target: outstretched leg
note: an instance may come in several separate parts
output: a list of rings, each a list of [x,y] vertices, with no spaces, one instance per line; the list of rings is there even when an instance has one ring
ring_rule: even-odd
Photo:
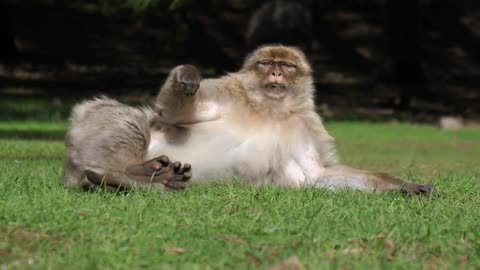
[[[345,166],[336,165],[336,166],[327,167],[321,177],[320,176],[314,184],[331,189],[350,188],[359,190],[380,191],[392,191],[396,190],[411,194],[428,194],[432,192],[433,188],[432,184],[420,184],[411,182],[383,173],[378,173],[361,170]]]
[[[99,98],[94,100],[81,103],[73,109],[70,128],[66,136],[66,145],[64,173],[64,180],[67,186],[79,186],[89,190],[96,190],[100,185],[112,190],[128,190],[134,188],[146,188],[151,186],[160,190],[185,188],[185,183],[191,176],[191,170],[190,165],[186,164],[182,167],[179,162],[172,163],[165,155],[154,159],[145,161],[146,151],[150,142],[150,121],[153,114],[150,110],[130,107],[113,100],[105,98]]]

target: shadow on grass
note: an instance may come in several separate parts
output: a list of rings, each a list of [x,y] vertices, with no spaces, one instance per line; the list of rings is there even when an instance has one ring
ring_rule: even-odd
[[[0,121],[23,120],[55,121],[63,121],[67,119],[70,113],[72,107],[75,102],[74,98],[66,99],[53,98],[37,96],[26,96],[2,95],[0,102]]]
[[[63,142],[65,135],[65,131],[46,131],[30,130],[26,131],[20,130],[0,130],[0,139],[13,139],[36,140],[62,140]]]

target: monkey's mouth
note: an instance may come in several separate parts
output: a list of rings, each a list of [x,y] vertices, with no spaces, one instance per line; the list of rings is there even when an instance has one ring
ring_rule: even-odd
[[[265,85],[265,93],[268,97],[272,98],[277,99],[281,98],[285,96],[287,91],[287,87],[285,85],[276,83],[270,83]]]
[[[266,88],[269,89],[275,89],[282,90],[286,90],[286,86],[282,84],[274,83],[268,83],[270,84],[266,84]]]

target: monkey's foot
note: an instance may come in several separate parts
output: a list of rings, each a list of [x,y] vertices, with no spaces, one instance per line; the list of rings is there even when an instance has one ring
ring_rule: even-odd
[[[186,182],[192,177],[190,164],[185,164],[184,166],[179,162],[171,162],[167,156],[163,155],[138,165],[132,165],[127,168],[125,173],[115,172],[110,172],[106,174],[102,174],[87,170],[86,172],[86,176],[89,182],[94,186],[105,186],[108,190],[123,189],[131,189],[135,186],[142,188],[145,188],[151,185],[161,184],[170,189],[184,189],[186,186]]]
[[[174,176],[173,176],[169,178],[165,178],[162,182],[165,186],[171,189],[184,189],[186,186],[186,182],[189,181],[192,175],[191,170],[191,165],[187,163],[186,163],[182,166],[181,162],[177,161],[173,163],[172,162],[173,172]]]
[[[163,155],[139,165],[134,165],[127,168],[127,173],[139,181],[145,184],[152,183],[160,183],[171,189],[182,189],[186,187],[186,182],[192,177],[190,164],[186,164],[183,166],[179,161],[171,162],[167,156]]]
[[[188,96],[194,96],[197,91],[199,87],[202,77],[200,72],[195,66],[186,64],[180,67],[174,76],[174,83],[176,88],[183,92]]]
[[[412,183],[408,183],[402,187],[402,191],[407,193],[410,194],[430,194],[433,190],[433,186],[431,183],[423,184]]]

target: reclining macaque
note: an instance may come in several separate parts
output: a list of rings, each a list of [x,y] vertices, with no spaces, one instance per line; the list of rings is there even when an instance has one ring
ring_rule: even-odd
[[[79,104],[73,110],[70,128],[66,137],[65,182],[68,186],[81,186],[86,189],[95,189],[102,185],[112,190],[151,187],[163,190],[184,188],[187,181],[197,183],[215,180],[231,180],[244,181],[255,184],[272,184],[291,187],[310,185],[333,190],[344,188],[369,191],[399,190],[409,193],[431,193],[432,185],[409,182],[393,176],[356,169],[338,164],[334,143],[325,128],[320,117],[315,111],[312,71],[303,53],[296,48],[281,46],[266,46],[258,49],[248,56],[240,70],[219,78],[202,80],[199,70],[191,65],[177,66],[171,71],[156,100],[155,108],[133,108],[107,98],[99,98]],[[182,166],[181,162],[171,162],[170,159],[188,162]]]

